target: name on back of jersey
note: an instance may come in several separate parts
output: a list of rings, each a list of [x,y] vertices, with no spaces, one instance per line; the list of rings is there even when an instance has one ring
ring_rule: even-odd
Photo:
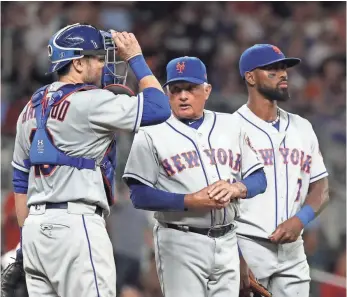
[[[53,107],[50,113],[49,117],[53,119],[55,119],[61,122],[65,120],[66,115],[70,106],[70,102],[67,100],[65,100],[54,106]],[[23,113],[22,120],[22,124],[26,122],[31,119],[35,119],[35,109],[30,105],[32,104],[28,104],[25,109]]]

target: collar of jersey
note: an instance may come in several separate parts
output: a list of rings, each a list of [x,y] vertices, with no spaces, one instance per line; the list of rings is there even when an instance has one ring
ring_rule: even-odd
[[[267,122],[258,117],[250,110],[246,104],[244,104],[238,111],[240,114],[244,116],[244,118],[253,124],[269,133],[272,133],[277,130],[278,131],[276,127],[273,126]],[[283,132],[286,130],[288,122],[288,113],[282,109],[279,108],[280,114],[280,118],[278,122],[279,124],[281,121],[281,125],[279,125],[279,132]]]
[[[200,127],[204,120],[204,113],[203,116],[200,118],[196,120],[188,119],[181,119],[180,121],[186,125],[192,128],[197,129]]]

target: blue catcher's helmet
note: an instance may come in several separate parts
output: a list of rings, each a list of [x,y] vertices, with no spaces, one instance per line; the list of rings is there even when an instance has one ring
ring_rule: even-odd
[[[125,84],[127,75],[127,63],[123,61],[117,61],[116,52],[117,49],[113,41],[109,32],[99,30],[93,26],[86,24],[81,24],[77,23],[63,28],[53,35],[49,41],[48,49],[48,53],[51,63],[48,73],[52,73],[57,71],[68,64],[73,60],[82,58],[85,56],[103,56],[105,59],[105,64],[102,79],[104,85],[105,77],[108,84],[112,83],[119,84]],[[121,68],[123,75],[117,74],[118,68]],[[124,63],[124,67],[116,67],[120,65]]]

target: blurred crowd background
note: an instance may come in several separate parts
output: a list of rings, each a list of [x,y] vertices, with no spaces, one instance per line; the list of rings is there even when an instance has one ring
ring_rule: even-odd
[[[132,31],[138,39],[146,59],[154,74],[164,83],[166,65],[169,60],[182,55],[197,56],[207,64],[209,81],[213,87],[213,92],[208,102],[207,109],[232,113],[247,101],[246,88],[238,73],[238,60],[243,50],[257,43],[270,43],[276,45],[287,55],[301,58],[303,62],[300,66],[289,70],[291,100],[280,107],[309,119],[317,134],[329,174],[331,203],[320,217],[310,224],[304,233],[305,247],[310,267],[346,278],[346,121],[346,2],[157,2],[44,2],[1,2],[1,126],[2,130],[1,153],[1,174],[2,230],[1,250],[2,254],[15,247],[19,237],[14,208],[14,200],[11,183],[12,169],[10,165],[14,145],[15,125],[18,115],[34,91],[39,87],[53,81],[55,77],[44,75],[48,67],[47,43],[51,35],[67,24],[78,23],[89,23],[101,28]],[[117,282],[121,290],[121,297],[160,297],[161,293],[155,269],[152,240],[153,213],[133,209],[127,188],[120,180],[129,151],[133,135],[123,133],[118,135],[119,141],[116,203],[112,208],[112,213],[107,222],[109,233],[114,246],[118,277]],[[335,297],[346,296],[346,289],[324,282],[320,273],[312,273],[311,297]],[[137,91],[135,77],[131,72],[127,85]]]

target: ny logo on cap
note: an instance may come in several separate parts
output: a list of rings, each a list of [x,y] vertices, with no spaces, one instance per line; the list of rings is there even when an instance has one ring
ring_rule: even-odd
[[[176,65],[176,69],[178,73],[182,74],[185,68],[185,62],[180,63],[179,61]]]
[[[278,54],[282,54],[281,50],[276,46],[272,46],[272,49]]]

